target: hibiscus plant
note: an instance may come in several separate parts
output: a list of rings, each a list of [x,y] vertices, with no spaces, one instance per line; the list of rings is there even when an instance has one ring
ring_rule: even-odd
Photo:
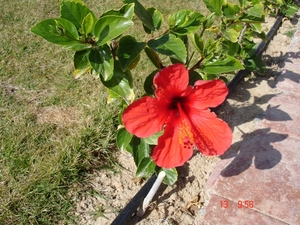
[[[97,74],[109,93],[108,103],[116,102],[120,105],[119,126],[116,138],[118,148],[130,152],[137,167],[136,177],[148,177],[163,170],[167,174],[164,180],[165,184],[173,184],[177,179],[177,173],[175,167],[180,166],[190,159],[196,147],[204,155],[212,156],[223,154],[231,144],[232,138],[231,130],[227,124],[210,111],[210,107],[216,107],[224,101],[228,92],[226,83],[237,71],[245,68],[253,71],[262,72],[263,66],[261,59],[254,55],[256,44],[254,38],[266,38],[261,25],[265,20],[265,16],[270,13],[275,13],[279,7],[289,17],[293,16],[297,10],[296,6],[289,1],[279,0],[274,1],[266,0],[240,0],[236,5],[225,0],[203,0],[211,14],[204,15],[200,12],[184,9],[169,15],[164,26],[164,18],[161,12],[154,7],[146,8],[137,0],[123,0],[124,5],[120,9],[106,11],[99,17],[80,0],[62,0],[60,7],[60,17],[43,20],[32,27],[31,31],[48,41],[74,51],[74,76],[78,77],[86,73]],[[138,66],[141,56],[151,61],[155,68],[152,73],[144,79],[144,86],[145,96],[135,101],[135,93],[133,87],[132,69]],[[142,29],[146,34],[146,39],[142,40],[129,34],[133,23],[134,16],[142,22]]]

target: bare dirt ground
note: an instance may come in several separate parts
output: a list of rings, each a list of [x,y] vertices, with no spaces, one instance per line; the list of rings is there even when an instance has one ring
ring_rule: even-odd
[[[229,151],[238,149],[244,136],[253,131],[253,127],[260,119],[268,106],[268,101],[278,93],[275,83],[276,78],[280,73],[283,61],[294,30],[297,23],[297,19],[290,20],[284,20],[282,25],[273,39],[268,46],[263,55],[264,60],[267,67],[266,73],[262,76],[257,76],[253,75],[241,82],[218,111],[219,117],[228,122],[233,131],[233,143]],[[143,218],[133,218],[126,224],[152,225],[161,225],[174,224],[189,225],[194,223],[196,217],[201,211],[200,209],[208,203],[208,199],[206,195],[206,181],[213,170],[216,164],[223,157],[205,157],[196,151],[194,155],[183,167],[178,168],[179,179],[175,185],[161,188],[159,195],[155,197],[153,202]],[[106,225],[111,223],[121,210],[141,188],[145,182],[137,182],[134,178],[135,168],[133,160],[130,154],[126,152],[119,152],[120,173],[116,174],[108,171],[96,173],[90,175],[90,184],[93,189],[93,194],[81,198],[78,204],[76,214],[80,216],[81,220],[80,224],[91,225]],[[270,28],[276,19],[271,17],[266,29]]]

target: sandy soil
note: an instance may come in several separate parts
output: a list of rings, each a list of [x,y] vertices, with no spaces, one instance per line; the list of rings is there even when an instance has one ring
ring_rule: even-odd
[[[232,146],[228,152],[238,149],[245,135],[249,134],[253,131],[253,127],[262,117],[264,112],[268,106],[268,100],[278,93],[275,87],[275,82],[276,76],[280,75],[282,64],[286,51],[291,39],[287,34],[292,32],[297,22],[297,19],[291,21],[285,20],[263,55],[267,68],[265,76],[257,76],[253,75],[240,83],[218,111],[219,117],[223,118],[232,128],[234,137]],[[207,205],[209,200],[206,195],[206,182],[210,174],[214,170],[216,163],[223,157],[204,157],[196,151],[191,160],[182,167],[178,168],[179,179],[177,183],[171,187],[162,186],[158,196],[156,196],[153,202],[143,218],[133,218],[126,224],[153,225],[158,225],[177,224],[188,225],[193,223],[197,214],[201,213],[201,207]],[[76,214],[80,216],[81,220],[80,224],[91,225],[106,225],[111,223],[121,210],[141,188],[144,183],[134,179],[135,166],[131,155],[126,152],[121,152],[118,158],[121,166],[120,173],[116,174],[108,171],[104,172],[103,171],[90,175],[90,183],[94,193],[89,196],[81,198],[78,204]],[[269,27],[274,23],[275,19],[270,19]]]

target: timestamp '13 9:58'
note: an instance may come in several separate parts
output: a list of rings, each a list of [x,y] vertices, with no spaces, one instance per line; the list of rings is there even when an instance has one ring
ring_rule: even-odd
[[[254,201],[252,200],[239,200],[237,203],[237,207],[240,208],[253,208],[254,206]],[[220,208],[228,208],[230,205],[228,201],[229,200],[220,200]]]

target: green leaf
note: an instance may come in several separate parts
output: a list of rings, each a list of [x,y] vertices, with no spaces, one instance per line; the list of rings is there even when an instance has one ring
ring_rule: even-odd
[[[146,43],[144,42],[137,42],[136,39],[128,35],[121,38],[119,42],[119,46],[117,50],[117,55],[121,65],[123,71],[126,71],[128,67],[132,64],[139,55],[146,45]]]
[[[261,33],[262,31],[262,24],[260,23],[251,23],[249,24],[253,31],[258,32],[256,33]]]
[[[153,173],[155,170],[156,165],[155,164],[151,157],[146,157],[142,159],[142,160],[139,164],[137,168],[136,175],[137,178],[150,177]]]
[[[129,70],[123,72],[121,68],[119,61],[115,61],[113,75],[110,79],[106,81],[101,77],[101,82],[102,80],[103,85],[118,95],[122,98],[128,103],[132,102],[134,100],[135,96],[132,87],[132,76]]]
[[[295,17],[294,16],[298,10],[300,8],[297,5],[293,4],[288,4],[283,6],[282,5],[281,9],[280,9],[283,14],[289,18]]]
[[[256,4],[252,7],[251,7],[245,11],[245,13],[251,16],[258,17],[256,18],[261,18],[264,14],[264,6],[261,2]]]
[[[212,80],[217,79],[217,75],[213,74],[204,74],[203,79],[204,80]]]
[[[94,19],[91,13],[90,13],[85,17],[84,18],[82,22],[82,30],[85,35],[87,35],[92,32],[94,24]]]
[[[131,20],[124,17],[112,15],[108,15],[110,16],[105,16],[100,18],[96,23],[94,28],[93,33],[97,40],[97,44],[101,46],[102,45],[115,38],[119,36],[133,25],[133,23]]]
[[[263,62],[261,58],[262,57],[255,56],[255,55],[250,58],[245,59],[244,62],[245,68],[251,71],[255,71],[260,74],[263,74],[265,71],[265,67]]]
[[[116,140],[117,146],[121,151],[126,150],[127,145],[128,146],[132,139],[133,135],[128,132],[125,128],[120,128],[122,129],[118,130]]]
[[[163,133],[163,131],[159,132],[158,132],[149,137],[145,138],[142,139],[148,144],[151,145],[157,145],[158,141],[158,139]]]
[[[156,39],[151,40],[148,42],[148,46],[155,51],[159,53],[176,59],[183,63],[185,63],[187,55],[187,52],[184,44],[183,41],[172,34],[166,34]]]
[[[59,18],[60,19],[55,19],[56,25],[57,30],[58,28],[58,33],[62,32],[61,33],[61,34],[67,36],[65,37],[70,37],[72,39],[78,40],[79,38],[78,32],[75,26],[67,20]]]
[[[89,58],[90,63],[94,70],[99,74],[100,74],[104,81],[106,81],[110,79],[112,77],[114,69],[114,61],[108,45],[103,45],[103,46],[93,49],[90,51]]]
[[[243,65],[240,62],[240,61],[230,56],[228,56],[224,59],[219,61],[211,62],[207,63],[201,67],[201,70],[206,73],[211,74],[218,74],[232,72],[238,70],[244,69]]]
[[[174,33],[180,35],[184,35],[197,31],[200,27],[205,18],[202,14],[189,10],[181,10],[168,18],[168,22],[170,30]]]
[[[251,15],[245,14],[243,15],[239,18],[240,23],[241,22],[250,23],[261,23],[265,22],[265,17],[264,15],[260,17],[256,17]]]
[[[145,32],[150,34],[152,31],[156,31],[159,30],[163,22],[163,17],[161,13],[162,12],[159,12],[156,8],[150,7],[152,8],[147,8],[147,11],[148,13],[151,17],[151,23],[153,27],[153,29],[152,30],[147,27],[147,26],[143,24],[143,25]]]
[[[234,43],[237,42],[238,42],[238,37],[239,39],[240,32],[239,32],[232,28],[228,28],[222,32],[225,38]]]
[[[153,82],[154,77],[158,71],[159,70],[157,70],[153,71],[150,75],[149,74],[146,78],[144,82],[144,88],[145,92],[149,95],[154,95],[154,92],[155,88]]]
[[[233,56],[234,56],[239,53],[241,47],[240,47],[239,43],[236,42],[234,43],[228,40],[224,40],[223,42],[222,40],[222,46],[224,50],[228,55]]]
[[[199,53],[203,54],[204,47],[204,43],[202,38],[199,34],[195,33],[193,34],[191,34],[190,37],[194,46],[198,52],[201,52]]]
[[[222,6],[227,2],[224,0],[203,0],[206,5],[206,6],[210,11],[215,13],[217,16],[221,16],[222,14]]]
[[[77,51],[92,47],[91,46],[91,45],[81,42],[83,41],[78,40],[79,38],[77,30],[75,26],[69,21],[65,19],[59,18],[55,19],[47,19],[42,21],[38,23],[34,26],[31,29],[32,32],[37,35],[52,43],[60,45],[68,49],[71,49]]]
[[[130,3],[134,3],[134,12],[138,18],[142,21],[143,25],[147,27],[149,30],[154,31],[155,29],[153,25],[153,22],[151,14],[149,13],[139,1],[135,0],[123,0],[123,2],[128,4]]]
[[[77,1],[64,0],[62,3],[60,11],[60,17],[65,19],[69,21],[74,24],[78,31],[81,27],[84,19],[89,13],[93,18],[93,21],[96,21],[96,18],[93,12],[81,2]]]
[[[241,10],[241,8],[237,5],[235,5],[229,2],[227,2],[226,5],[223,6],[223,12],[224,16],[226,16],[228,18],[235,18],[235,17]]]
[[[159,69],[162,69],[162,63],[159,57],[155,51],[148,47],[145,47],[144,49],[146,54],[155,67]]]
[[[120,96],[114,92],[109,89],[107,89],[108,96],[107,99],[107,104],[110,104],[120,99]]]
[[[217,40],[215,40],[211,38],[208,38],[205,40],[203,52],[203,56],[209,61],[209,57],[210,55],[214,55],[215,52],[218,52],[219,45],[219,41]]]
[[[75,79],[77,79],[83,75],[89,72],[91,68],[91,67],[91,66],[84,69],[75,69],[73,73]]]
[[[131,20],[133,18],[134,12],[134,5],[133,3],[131,4],[127,4],[123,6],[118,10],[110,10],[101,15],[101,17],[108,16],[108,15],[112,15],[124,17]]]
[[[199,80],[203,80],[202,76],[197,72],[196,71],[193,71],[189,72],[189,85],[193,86],[195,82]]]
[[[222,32],[225,38],[229,40],[234,43],[239,41],[238,40],[239,36],[242,29],[242,26],[238,25],[233,25],[231,26],[225,30],[223,31]]]
[[[166,175],[163,180],[163,183],[167,185],[172,185],[176,183],[174,182],[176,182],[178,178],[178,174],[176,169],[175,168],[169,169],[161,168],[157,173],[158,175],[161,170],[163,170],[166,174]]]
[[[212,26],[212,25],[214,22],[214,17],[215,13],[210,13],[212,14],[207,15],[204,20],[203,23],[203,29],[207,29]]]
[[[150,152],[149,146],[144,140],[135,136],[134,135],[130,143],[131,146],[135,164],[138,166],[142,160],[146,157],[149,157],[149,150]]]
[[[90,65],[89,59],[89,55],[91,50],[89,48],[88,50],[76,51],[74,55],[73,62],[74,60],[74,65],[75,69],[84,70],[82,69],[87,69]]]
[[[244,7],[246,3],[246,0],[239,0],[239,2],[242,8],[243,7]]]

